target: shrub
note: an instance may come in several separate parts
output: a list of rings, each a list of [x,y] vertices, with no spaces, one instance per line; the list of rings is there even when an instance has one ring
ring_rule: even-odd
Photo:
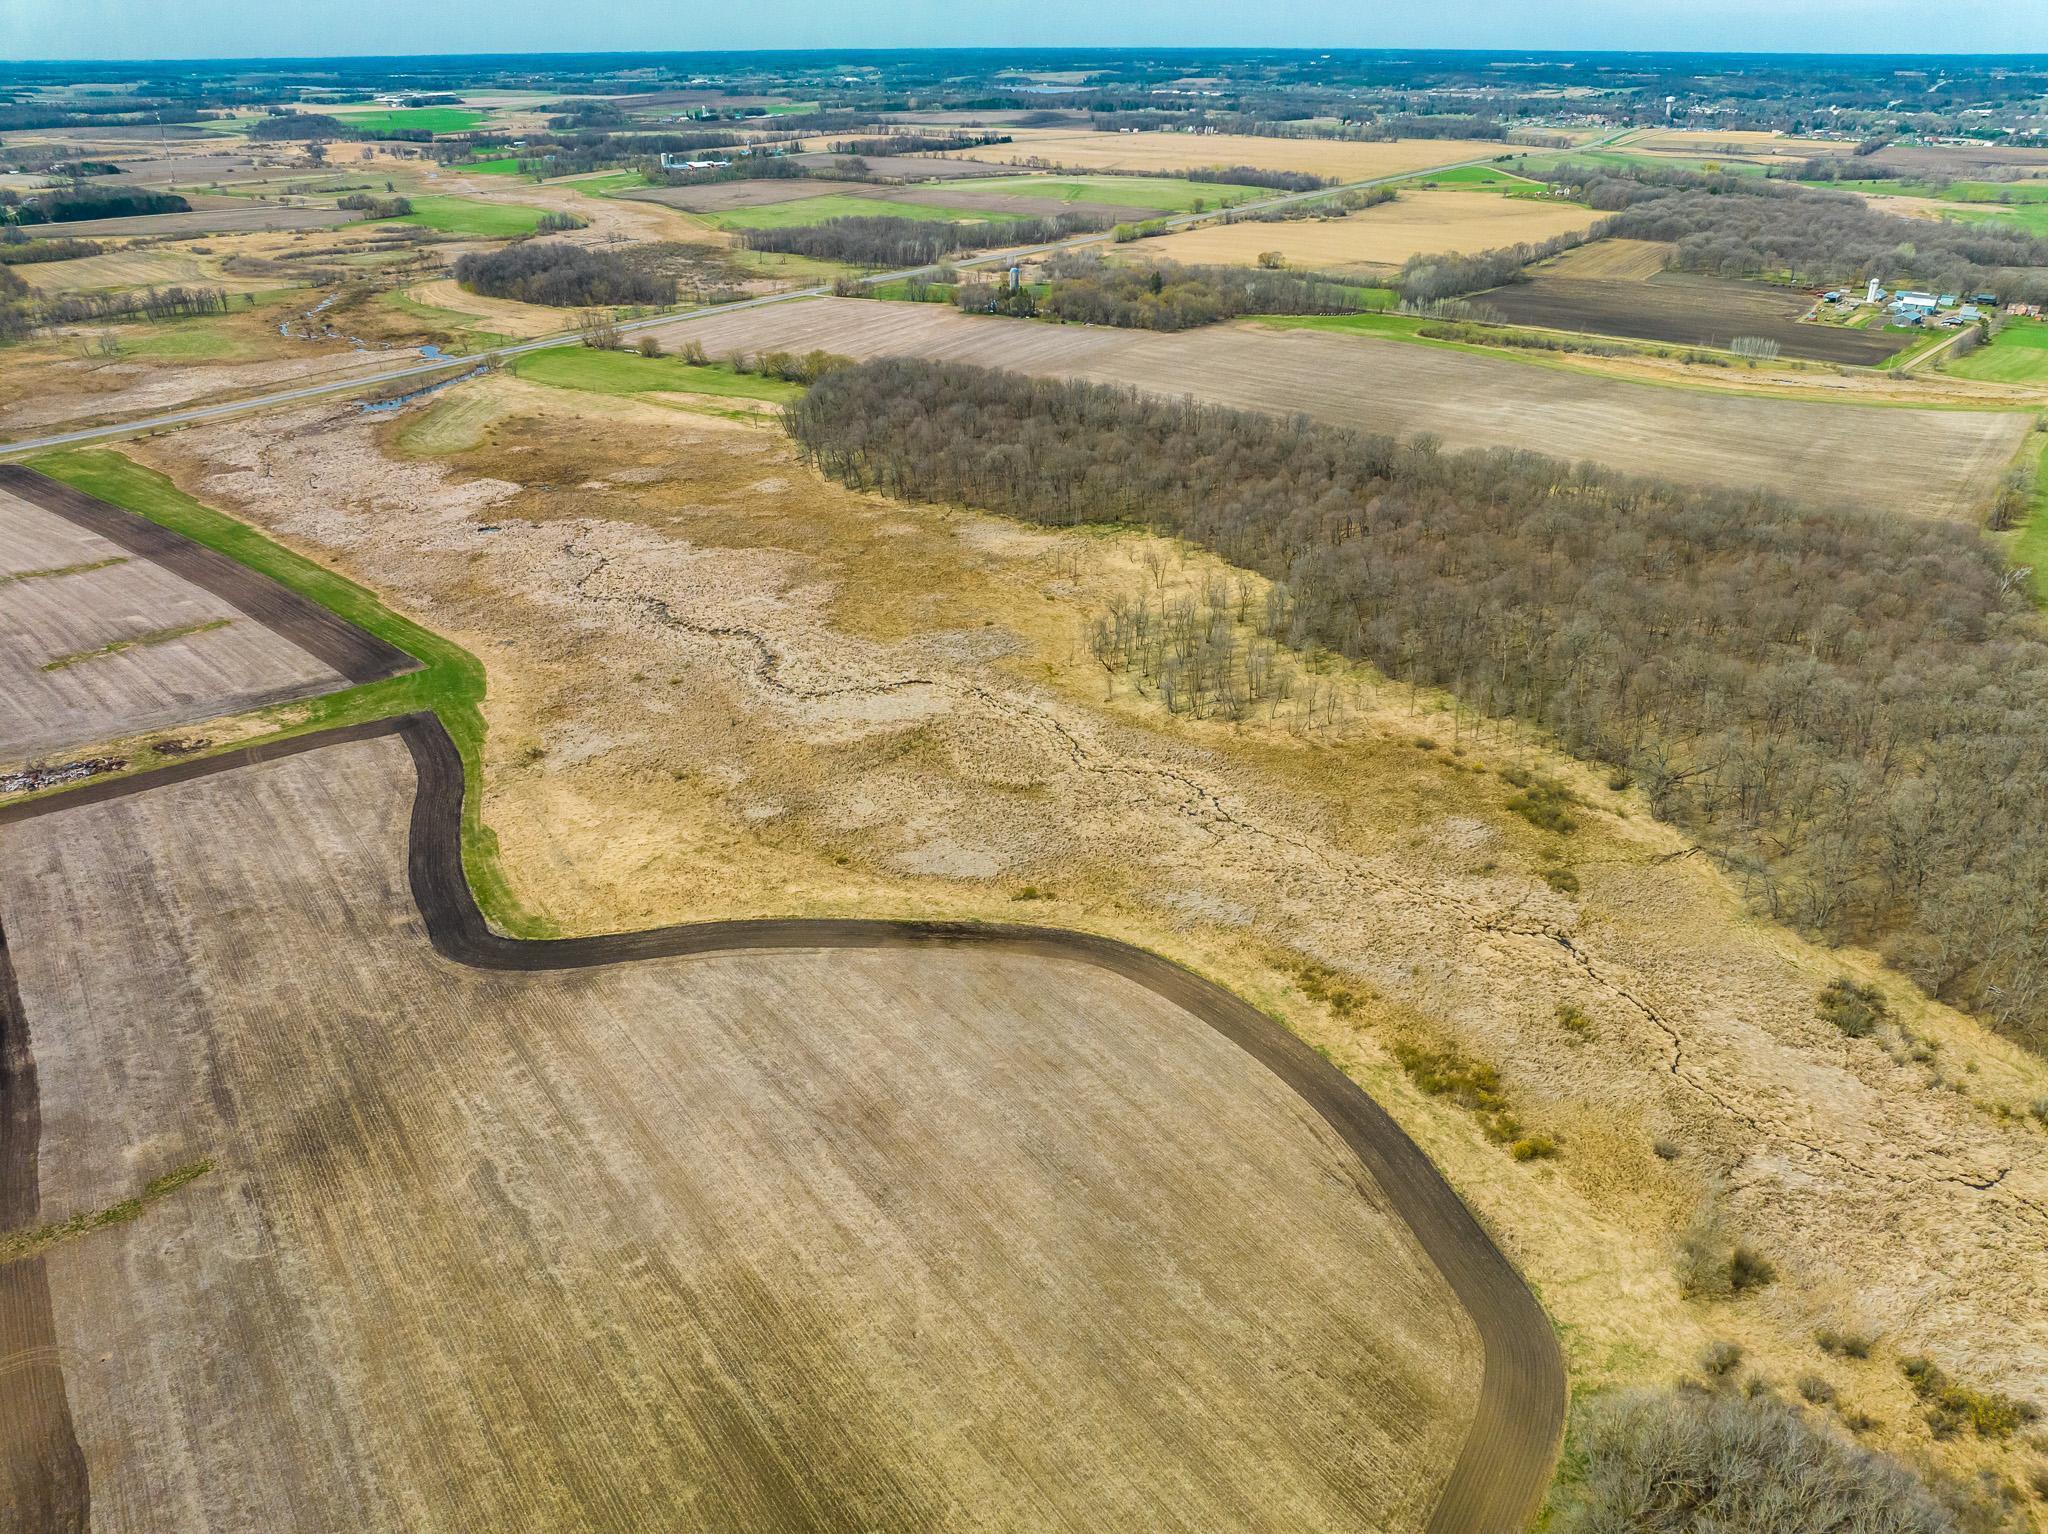
[[[1411,1041],[1399,1041],[1394,1046],[1395,1056],[1417,1087],[1428,1095],[1447,1097],[1478,1115],[1488,1136],[1498,1143],[1510,1145],[1523,1138],[1522,1129],[1511,1108],[1494,1066],[1468,1058],[1452,1046],[1432,1047]]]
[[[1716,1340],[1706,1345],[1700,1356],[1700,1366],[1709,1377],[1719,1379],[1730,1377],[1739,1366],[1746,1353],[1740,1344],[1724,1340]]]
[[[690,366],[705,366],[709,364],[709,357],[701,340],[691,338],[683,343],[678,353],[681,360]]]
[[[1560,782],[1544,777],[1530,777],[1526,787],[1507,801],[1507,808],[1539,828],[1561,834],[1569,834],[1576,829],[1576,822],[1567,811],[1576,796]]]
[[[1824,1405],[1835,1401],[1837,1393],[1834,1386],[1823,1376],[1811,1373],[1800,1376],[1796,1386],[1801,1397],[1811,1404]]]
[[[1869,1357],[1872,1346],[1871,1339],[1863,1333],[1825,1328],[1815,1334],[1816,1345],[1826,1354],[1861,1360]]]
[[[1568,895],[1578,893],[1580,889],[1580,882],[1574,870],[1565,866],[1559,865],[1546,868],[1541,872],[1545,882],[1555,892]]]
[[[1746,1244],[1737,1243],[1729,1257],[1729,1284],[1732,1294],[1737,1295],[1765,1287],[1774,1282],[1777,1275],[1774,1263]]]
[[[1652,1152],[1660,1159],[1668,1162],[1678,1160],[1682,1154],[1682,1147],[1675,1142],[1664,1138],[1659,1138],[1652,1141]]]
[[[539,232],[544,233],[564,232],[588,227],[588,221],[568,212],[550,211],[542,214],[537,226]]]
[[[1554,1012],[1555,1020],[1570,1034],[1582,1038],[1590,1035],[1592,1031],[1592,1019],[1583,1009],[1574,1003],[1568,1001],[1557,1004]]]
[[[1829,983],[1819,994],[1816,1007],[1821,1017],[1850,1038],[1864,1038],[1874,1033],[1879,1025],[1891,1021],[1890,1009],[1881,992],[1874,986],[1840,978]]]
[[[1638,1390],[1594,1401],[1580,1415],[1552,1502],[1554,1534],[1879,1534],[1954,1534],[1954,1523],[1927,1490],[1903,1465],[1843,1439],[1775,1399],[1720,1392]]]
[[[1514,1160],[1521,1162],[1555,1157],[1558,1153],[1557,1143],[1550,1137],[1538,1134],[1519,1137],[1510,1144],[1510,1153]]]
[[[2020,1428],[2039,1420],[2040,1411],[2034,1404],[1992,1391],[1966,1386],[1952,1379],[1933,1360],[1923,1357],[1901,1359],[1900,1369],[1925,1407],[1927,1424],[1937,1438],[1953,1437],[1966,1428],[1985,1438],[2004,1439]]]
[[[651,333],[640,336],[635,344],[635,349],[641,356],[652,359],[662,356],[664,349],[659,338]]]

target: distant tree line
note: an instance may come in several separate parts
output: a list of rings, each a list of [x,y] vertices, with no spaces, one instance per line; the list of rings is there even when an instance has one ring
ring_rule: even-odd
[[[1166,261],[1145,265],[1113,264],[1092,253],[1070,252],[1055,256],[1046,267],[1049,287],[1032,305],[1038,315],[1060,321],[1168,331],[1186,330],[1252,313],[1329,314],[1352,312],[1360,307],[1354,292],[1343,284],[1317,275],[1230,266],[1186,266]],[[956,300],[963,309],[1016,313],[1017,307],[1003,308],[1001,290],[989,304],[979,284],[961,287]]]
[[[1659,483],[1516,451],[1446,454],[1427,438],[1410,442],[1075,383],[892,358],[830,374],[785,417],[806,458],[845,483],[913,500],[974,506],[1043,523],[1132,522],[1187,539],[1276,582],[1264,632],[1296,648],[1327,647],[1409,685],[1447,689],[1484,718],[1533,722],[1574,752],[1633,773],[1657,811],[1711,851],[1769,913],[1828,939],[1869,944],[1941,999],[1972,1008],[2037,1049],[2048,1039],[2048,640],[1996,551],[1970,527],[1929,519],[1805,508],[1766,495]]]
[[[175,287],[121,292],[94,292],[60,295],[45,302],[36,317],[41,324],[72,324],[86,321],[139,316],[156,321],[227,313],[230,297],[223,289]]]
[[[1249,210],[1228,210],[1222,216],[1223,223],[1296,221],[1314,218],[1337,218],[1397,200],[1399,193],[1391,185],[1352,189],[1326,197]]]
[[[63,238],[31,239],[19,230],[9,227],[5,232],[13,238],[0,238],[0,266],[36,264],[74,259],[103,253],[108,247],[97,241]]]
[[[622,305],[667,305],[676,301],[676,279],[646,269],[614,253],[558,242],[520,241],[491,252],[465,254],[457,259],[452,274],[463,288],[488,296],[558,307],[592,307]]]
[[[190,203],[177,194],[116,186],[80,185],[25,196],[10,189],[0,191],[0,213],[14,223],[30,225],[190,211]]]
[[[929,154],[983,147],[1012,142],[1011,135],[991,132],[975,133],[962,132],[949,134],[901,133],[831,142],[828,151],[837,155],[882,157]]]
[[[930,265],[955,252],[994,245],[1028,245],[1045,243],[1110,226],[1101,216],[1068,213],[1047,217],[974,224],[878,216],[836,218],[809,225],[741,230],[740,241],[749,249],[787,253],[878,268]]]
[[[1303,192],[1316,190],[1336,184],[1335,178],[1298,171],[1275,170],[1243,165],[1229,165],[1160,173],[1186,179],[1256,187],[1282,192]]]
[[[1541,242],[1532,242],[1471,254],[1433,254],[1412,256],[1401,268],[1394,284],[1405,304],[1425,305],[1525,280],[1525,268],[1534,262],[1554,256],[1598,237],[1598,225],[1594,231],[1564,233]]]

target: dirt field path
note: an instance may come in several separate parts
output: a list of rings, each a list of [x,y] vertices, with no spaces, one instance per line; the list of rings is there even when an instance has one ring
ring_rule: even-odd
[[[99,818],[114,838],[102,845],[116,850],[126,869],[134,857],[168,859],[152,889],[167,897],[175,877],[201,880],[192,893],[225,900],[236,924],[210,935],[205,923],[178,918],[176,939],[152,912],[158,897],[139,902],[121,895],[108,907],[108,932],[139,922],[136,944],[117,942],[123,956],[113,962],[135,968],[132,1012],[115,1002],[90,1009],[123,1038],[132,1030],[120,1019],[157,1011],[144,995],[165,997],[176,1014],[175,992],[196,985],[195,996],[207,995],[200,976],[241,975],[255,960],[249,939],[291,918],[313,925],[286,949],[282,997],[322,964],[345,966],[356,961],[355,948],[375,975],[416,963],[378,954],[410,924],[396,913],[381,914],[375,899],[350,898],[343,885],[316,873],[314,888],[330,888],[342,910],[359,915],[358,940],[347,938],[347,918],[305,911],[303,900],[290,900],[292,837],[260,833],[255,841],[232,836],[232,823],[244,804],[239,784],[252,786],[275,779],[250,774],[301,760],[315,773],[291,802],[287,819],[295,825],[316,826],[324,815],[338,827],[355,824],[351,793],[367,806],[381,801],[383,816],[398,814],[393,787],[358,757],[366,743],[403,741],[416,783],[404,843],[407,888],[426,939],[443,959],[478,978],[459,983],[474,994],[470,1013],[510,1027],[509,1019],[526,1014],[508,992],[494,1006],[485,999],[498,992],[482,977],[490,975],[588,972],[574,995],[588,994],[590,987],[622,987],[621,1004],[636,1018],[647,1011],[631,1002],[636,979],[668,972],[648,967],[649,961],[771,953],[801,956],[845,951],[901,956],[899,963],[923,965],[926,955],[956,955],[975,964],[1028,965],[1054,991],[1070,984],[1062,973],[1075,970],[1105,974],[1153,999],[1163,1016],[1186,1016],[1265,1069],[1257,1077],[1285,1089],[1285,1096],[1356,1160],[1357,1171],[1338,1179],[1365,1197],[1364,1209],[1384,1209],[1411,1233],[1425,1263],[1463,1311],[1484,1356],[1477,1400],[1427,1526],[1440,1534],[1489,1534],[1523,1525],[1533,1512],[1555,1455],[1564,1405],[1564,1376],[1555,1337],[1533,1297],[1507,1260],[1415,1144],[1347,1077],[1247,1003],[1163,959],[1103,938],[1028,926],[966,926],[917,922],[727,921],[554,942],[519,942],[492,933],[475,905],[460,860],[461,764],[445,732],[431,715],[387,720],[262,748],[253,748],[0,811],[0,841],[44,871],[30,888],[56,890],[67,877],[104,888],[88,838],[66,836],[60,829],[72,812],[85,812],[76,825],[89,828]],[[43,1255],[0,1265],[0,1351],[18,1378],[0,1412],[0,1487],[10,1508],[30,1513],[32,1527],[83,1528],[164,1526],[157,1496],[188,1510],[208,1505],[215,1494],[192,1477],[204,1467],[172,1457],[173,1480],[146,1491],[141,1504],[132,1501],[149,1480],[137,1481],[134,1463],[114,1479],[123,1490],[104,1518],[94,1508],[87,1464],[91,1456],[81,1453],[72,1415],[78,1389],[94,1402],[91,1415],[103,1431],[113,1421],[124,1436],[129,1432],[162,1431],[133,1417],[132,1398],[123,1396],[110,1419],[110,1399],[74,1376],[81,1363],[79,1344],[60,1333],[51,1304],[51,1265],[60,1257]],[[52,914],[65,920],[83,886],[54,908],[38,908],[35,897],[0,880],[0,908],[14,929],[13,963],[0,962],[0,1051],[5,1053],[5,1077],[0,1077],[0,1231],[17,1232],[48,1216],[41,1209],[41,1190],[51,1172],[38,1173],[38,1148],[52,1132],[72,1148],[95,1117],[77,1091],[80,1038],[60,1027],[53,1036],[59,1073],[74,1089],[60,1092],[62,1122],[47,1129],[31,1036],[37,1029],[38,1008],[53,995],[69,995],[82,974],[71,957],[52,949]],[[1281,1479],[1241,1511],[1256,1511],[1260,1522],[1280,1517],[1275,1527],[1302,1526],[1288,1521],[1286,1506],[1300,1516],[1328,1519],[1333,1483],[1309,1467],[1337,1449],[1317,1449],[1314,1419],[1241,1422],[1229,1437],[1251,1443],[1255,1435],[1282,1428],[1261,1463],[1309,1445],[1300,1473],[1309,1475],[1299,1486]],[[343,1211],[335,1201],[357,1152],[333,1161],[334,1152],[318,1149],[328,1131],[309,1143],[303,1137],[316,1126],[302,1116],[286,1115],[283,1144],[313,1153],[321,1171],[305,1193],[319,1201],[293,1217],[326,1223]],[[1230,1480],[1212,1481],[1209,1454],[1222,1452],[1222,1439],[1205,1451],[1187,1443],[1158,1468],[1213,1515],[1225,1516]],[[760,1490],[767,1501],[752,1503],[754,1523],[766,1509],[779,1509],[765,1526],[790,1527],[790,1509],[807,1508],[803,1526],[837,1527],[835,1519],[810,1516],[818,1511],[810,1492]],[[129,1250],[124,1242],[135,1226],[101,1240],[122,1246],[121,1264],[145,1276],[144,1294],[165,1281],[160,1252]],[[106,1196],[125,1192],[132,1172],[127,1155],[88,1172],[86,1186]],[[92,1286],[105,1263],[71,1257],[83,1249],[66,1249],[62,1267],[67,1283]],[[260,1033],[227,1046],[246,1071],[281,1036]],[[357,1027],[370,1027],[377,1017],[373,987],[337,979],[335,992],[368,1007]],[[1173,1076],[1186,1069],[1179,1044],[1155,1088],[1168,1105],[1182,1102]],[[336,1110],[351,1120],[379,1099],[363,1082]],[[152,982],[148,964],[128,957],[162,941],[169,968]],[[1191,1356],[1181,1361],[1182,1368],[1221,1369],[1233,1366],[1228,1350]],[[1427,1391],[1412,1400],[1406,1417],[1425,1438],[1431,1432]],[[361,1255],[365,1232],[347,1221],[341,1231],[351,1264]],[[323,785],[316,771],[340,752],[355,766]],[[1287,1238],[1274,1244],[1263,1261],[1294,1260],[1305,1249]],[[281,1082],[327,1079],[320,1069],[287,1069],[285,1062],[263,1068],[284,1071]],[[211,807],[176,808],[175,796],[203,787]],[[997,1115],[1018,1111],[1010,1095],[1026,1088],[1022,1075],[998,1097]],[[292,1012],[311,1025],[322,1010],[310,995]],[[1226,1302],[1223,1319],[1241,1332],[1255,1321],[1255,1311],[1232,1315]],[[1389,1277],[1373,1292],[1384,1306],[1402,1285]],[[245,869],[254,884],[239,898],[223,880],[242,877]],[[1373,1515],[1408,1524],[1411,1514],[1392,1504]],[[1341,1397],[1363,1400],[1363,1375],[1340,1391]],[[1268,1177],[1279,1164],[1264,1156],[1246,1164]],[[180,1046],[166,1058],[182,1071],[193,1056]],[[256,873],[254,860],[281,859],[280,872]],[[155,1388],[189,1400],[168,1378],[158,1377]],[[1266,1219],[1291,1219],[1278,1203],[1267,1201]],[[120,1314],[120,1307],[88,1305],[86,1315]],[[582,1498],[591,1488],[553,1488],[553,1494]],[[1169,1265],[1181,1256],[1169,1243],[1156,1254]],[[1355,1292],[1359,1265],[1339,1266]],[[208,1072],[218,1072],[225,1057],[204,1053]],[[998,1272],[1023,1257],[1008,1250],[996,1264]],[[234,997],[208,995],[206,1013]],[[362,1151],[386,1143],[379,1133],[362,1142]],[[750,1473],[761,1468],[758,1456],[742,1454]],[[68,1209],[80,1206],[80,1187],[71,1187]],[[520,1069],[519,1079],[531,1084],[532,1060]],[[966,1527],[956,1516],[930,1526]],[[232,1436],[233,1420],[214,1423],[223,1434]],[[361,1389],[361,1381],[346,1377],[339,1388]],[[321,1450],[349,1457],[340,1442]],[[5,936],[0,936],[0,961],[10,956]],[[1326,1361],[1341,1379],[1345,1368],[1334,1358]],[[374,1488],[359,1488],[374,1510]],[[476,1338],[485,1346],[498,1347],[503,1339]],[[422,1293],[423,1310],[441,1314]],[[991,1176],[1004,1169],[994,1161],[986,1169]],[[1384,1319],[1402,1314],[1393,1303]],[[295,621],[281,606],[280,622]],[[350,1134],[362,1135],[368,1126],[357,1124]],[[245,1176],[257,1175],[255,1166],[241,1169]],[[166,1145],[157,1143],[153,1154],[163,1155]],[[1206,1165],[1190,1165],[1199,1178]]]

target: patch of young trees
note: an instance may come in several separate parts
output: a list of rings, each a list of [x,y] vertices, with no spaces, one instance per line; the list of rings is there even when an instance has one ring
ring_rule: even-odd
[[[794,438],[822,471],[864,489],[1054,523],[1137,522],[1201,545],[1278,583],[1264,632],[1293,646],[1322,645],[1411,685],[1445,688],[1487,718],[1533,722],[1573,752],[1632,773],[1659,815],[1684,828],[1738,877],[1763,909],[1825,939],[1871,944],[1928,989],[2037,1047],[2048,1046],[2048,817],[2048,639],[1993,549],[1972,528],[1924,519],[1802,507],[1766,495],[1652,482],[1521,452],[1444,453],[1427,439],[1410,442],[1073,383],[897,358],[832,374],[787,413]]]
[[[1541,242],[1528,242],[1473,254],[1433,254],[1412,256],[1402,267],[1394,284],[1405,303],[1422,305],[1479,292],[1524,280],[1526,266],[1576,247],[1597,236],[1597,231],[1567,232]]]
[[[337,207],[345,210],[362,211],[370,219],[386,219],[403,217],[413,213],[413,206],[408,198],[401,196],[379,197],[373,194],[357,192],[337,198]]]
[[[986,224],[968,224],[881,216],[834,218],[817,224],[744,230],[740,240],[750,249],[788,253],[873,267],[906,267],[932,264],[954,252],[996,244],[1023,245],[1046,243],[1108,226],[1100,217],[1064,213],[1055,217],[1009,220]]]
[[[676,280],[614,254],[559,242],[521,241],[492,252],[467,254],[457,259],[452,274],[462,287],[483,295],[559,307],[598,307],[620,305],[667,305],[676,301]]]
[[[75,259],[103,253],[107,247],[96,241],[61,238],[32,239],[18,229],[11,226],[0,232],[0,266],[36,264]]]
[[[1354,293],[1345,285],[1314,274],[1225,266],[1184,266],[1171,262],[1142,265],[1113,264],[1092,253],[1068,252],[1048,262],[1049,291],[1037,301],[1037,313],[1061,321],[1169,331],[1184,330],[1252,313],[1329,314],[1352,312],[1360,306]],[[962,307],[971,306],[963,288]]]
[[[156,321],[227,313],[230,298],[224,289],[177,287],[113,293],[95,292],[62,295],[45,302],[38,317],[42,324],[70,324],[91,320],[139,316]]]

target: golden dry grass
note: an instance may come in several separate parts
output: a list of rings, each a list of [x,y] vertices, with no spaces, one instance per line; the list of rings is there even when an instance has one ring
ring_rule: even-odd
[[[481,319],[491,332],[518,337],[532,337],[564,331],[572,325],[576,312],[494,298],[468,291],[450,278],[438,278],[406,288],[405,296],[419,303]]]
[[[962,152],[957,157],[1004,163],[1036,158],[1061,166],[1093,170],[1169,171],[1238,165],[1307,172],[1352,182],[1500,155],[1504,147],[1495,141],[1419,140],[1359,143],[1324,140],[1296,140],[1250,136],[1153,132],[1112,134],[1060,129],[1009,129],[1013,142]]]
[[[1629,140],[1626,150],[1695,158],[1733,158],[1767,160],[1801,160],[1814,157],[1839,157],[1847,154],[1854,145],[1844,140],[1805,138],[1758,130],[1657,130]]]
[[[397,456],[360,422],[316,414],[260,422],[230,439],[163,438],[143,451],[185,484],[380,589],[485,657],[491,669],[488,810],[523,898],[574,931],[737,913],[1015,915],[1109,932],[1189,962],[1287,1021],[1385,1102],[1489,1222],[1562,1325],[1577,1387],[1670,1378],[1713,1336],[1740,1340],[1769,1379],[1821,1369],[1879,1421],[1876,1443],[1973,1464],[2001,1451],[1972,1443],[1930,1446],[1896,1355],[1928,1348],[1966,1377],[2031,1390],[2043,1346],[2048,1145],[2010,1110],[2048,1091],[2043,1063],[1904,989],[1864,954],[1820,950],[1748,914],[1731,885],[1626,795],[1533,741],[1484,730],[1352,668],[1328,667],[1269,718],[1189,722],[1094,667],[1086,629],[1113,594],[1193,595],[1231,572],[1139,537],[1038,532],[984,517],[903,507],[818,482],[771,430],[493,380],[458,390],[419,419],[456,414],[465,390],[498,395],[483,423],[449,424],[449,459]],[[1524,1120],[1564,1141],[1560,1161],[1516,1164],[1458,1109],[1416,1092],[1390,1057],[1393,1043],[1419,1037],[1496,1062]],[[1715,1186],[1740,1229],[1781,1266],[1778,1285],[1734,1306],[1685,1303],[1671,1273],[1673,1233]],[[1940,1040],[1940,1077],[1834,1033],[1812,1010],[1818,987],[1841,973],[1876,981],[1917,1031]],[[1501,766],[1556,773],[1588,801],[1577,834],[1556,839],[1508,813]],[[1868,1364],[1824,1360],[1810,1342],[1816,1325],[1859,1326],[1883,1338]],[[1582,887],[1566,899],[1541,877],[1562,858]],[[1557,1023],[1566,1001],[1593,1019],[1583,1036]],[[395,443],[436,438],[402,422],[383,429]]]
[[[1584,230],[1605,216],[1575,205],[1456,190],[1403,191],[1397,200],[1338,219],[1216,223],[1147,241],[1133,253],[1188,263],[1253,264],[1262,252],[1278,251],[1290,266],[1333,271],[1397,267],[1415,255],[1478,252]]]
[[[1662,271],[1675,246],[1662,242],[1610,238],[1595,241],[1564,253],[1542,266],[1545,275],[1600,280],[1646,280]]]
[[[217,260],[175,246],[122,249],[68,261],[31,264],[13,269],[40,294],[137,287],[197,286],[223,289],[234,294],[263,291],[280,286],[277,278],[223,273]]]

